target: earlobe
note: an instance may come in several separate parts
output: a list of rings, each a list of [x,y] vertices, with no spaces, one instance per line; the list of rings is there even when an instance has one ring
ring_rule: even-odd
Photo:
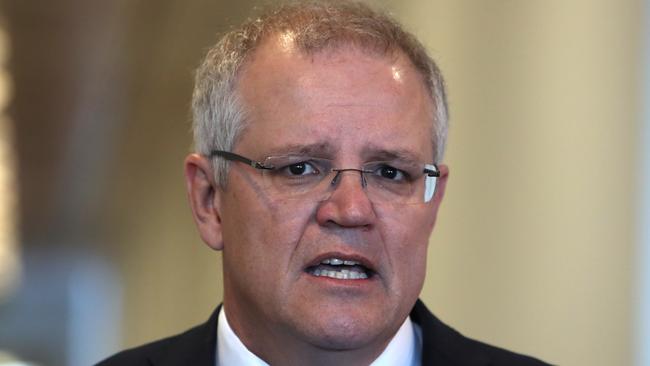
[[[203,241],[210,247],[215,250],[223,250],[223,243],[222,226],[220,200],[221,196],[221,191],[215,181],[210,163],[206,158],[198,154],[189,154],[185,160],[184,167],[185,178],[188,197],[192,211],[193,217]]]

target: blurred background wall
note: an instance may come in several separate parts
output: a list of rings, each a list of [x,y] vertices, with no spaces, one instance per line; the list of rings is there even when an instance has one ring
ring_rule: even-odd
[[[449,86],[452,121],[446,161],[451,167],[451,179],[430,247],[429,271],[422,297],[442,319],[469,336],[565,365],[647,365],[641,355],[650,342],[637,327],[645,306],[640,302],[642,233],[647,224],[642,213],[643,109],[644,42],[648,42],[644,0],[538,0],[524,1],[416,0],[403,2],[379,0],[374,3],[389,10],[424,41],[439,62]],[[40,365],[88,365],[120,349],[179,332],[206,319],[221,297],[220,256],[203,246],[192,224],[183,186],[182,160],[191,147],[189,108],[193,70],[218,33],[243,20],[258,1],[89,0],[0,0],[3,27],[9,38],[0,54],[7,53],[11,94],[4,140],[13,146],[15,173],[17,185],[9,195],[18,198],[13,217],[22,268],[20,281],[0,296],[0,349]]]

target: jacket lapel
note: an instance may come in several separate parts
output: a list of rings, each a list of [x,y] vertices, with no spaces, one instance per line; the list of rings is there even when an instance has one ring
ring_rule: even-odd
[[[489,356],[478,347],[474,347],[472,342],[450,327],[443,323],[433,315],[419,299],[418,299],[410,315],[413,322],[419,325],[422,331],[422,365],[425,366],[486,365],[490,364]]]

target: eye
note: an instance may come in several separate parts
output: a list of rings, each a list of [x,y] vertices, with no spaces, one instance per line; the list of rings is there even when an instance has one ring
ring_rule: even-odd
[[[382,165],[377,167],[374,173],[382,178],[394,181],[403,181],[407,179],[407,175],[401,170],[392,166],[388,165]]]
[[[314,175],[319,173],[318,169],[312,164],[308,162],[304,161],[305,162],[300,162],[289,165],[281,169],[288,175],[291,176],[297,176]]]

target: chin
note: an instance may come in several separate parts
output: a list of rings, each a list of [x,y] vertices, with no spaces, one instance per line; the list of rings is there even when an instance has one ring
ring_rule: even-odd
[[[329,316],[323,316],[323,314],[316,314],[317,320],[308,324],[302,324],[305,338],[308,342],[317,347],[322,349],[342,351],[363,348],[373,344],[385,342],[389,340],[387,335],[393,334],[400,324],[394,330],[384,317],[368,317],[369,314],[347,314],[343,316],[339,314]]]

